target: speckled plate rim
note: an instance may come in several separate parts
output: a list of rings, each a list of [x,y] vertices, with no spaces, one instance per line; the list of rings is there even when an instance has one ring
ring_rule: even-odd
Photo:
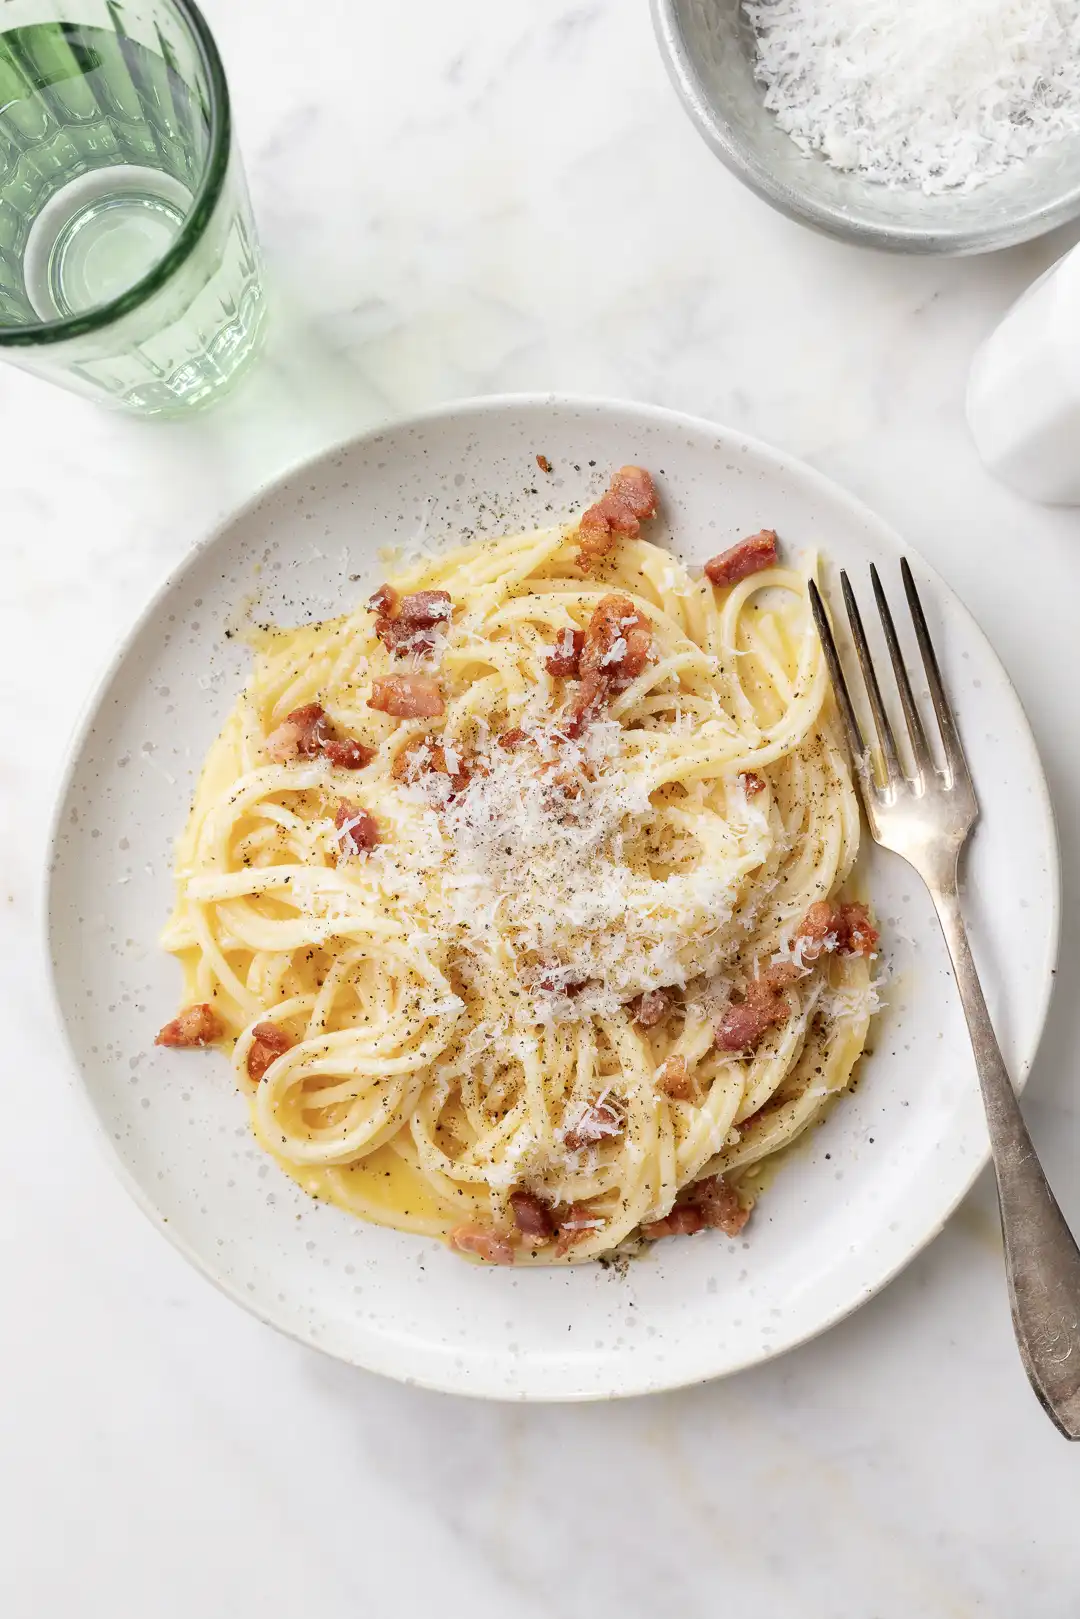
[[[913,561],[921,579],[948,599],[950,610],[989,654],[1012,698],[1030,751],[1031,784],[1043,822],[1049,866],[1049,924],[1041,994],[1028,1043],[1015,1066],[1014,1082],[1019,1092],[1026,1083],[1047,1021],[1060,942],[1061,888],[1060,850],[1052,802],[1027,715],[1005,668],[963,603],[915,548],[908,545],[870,507],[815,468],[753,436],[694,415],[636,401],[552,392],[490,395],[456,400],[385,422],[361,434],[347,436],[269,480],[211,529],[164,578],[129,628],[88,695],[59,769],[43,874],[42,934],[51,1002],[69,1060],[68,1078],[96,1144],[142,1213],[182,1256],[227,1298],[295,1342],[332,1354],[336,1352],[248,1297],[167,1222],[109,1134],[86,1085],[56,975],[55,952],[57,891],[55,871],[63,811],[103,700],[138,637],[180,581],[232,529],[268,499],[325,462],[391,433],[455,417],[490,418],[508,410],[548,409],[636,415],[643,422],[708,435],[738,452],[762,458],[830,503]],[[341,1355],[352,1363],[410,1385],[482,1399],[559,1403],[635,1397],[689,1387],[742,1371],[804,1345],[846,1319],[884,1288],[938,1235],[990,1160],[985,1138],[971,1157],[948,1202],[913,1230],[904,1252],[842,1306],[778,1342],[717,1369],[622,1380],[612,1388],[508,1389],[501,1384],[485,1386],[481,1378],[427,1376],[401,1372],[390,1364]]]

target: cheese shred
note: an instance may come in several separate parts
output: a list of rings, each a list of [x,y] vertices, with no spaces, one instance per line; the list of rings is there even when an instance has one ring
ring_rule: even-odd
[[[935,194],[968,191],[1080,129],[1080,0],[743,0],[756,41],[755,72],[778,124],[803,151],[820,153],[835,169],[857,172],[873,182]]]

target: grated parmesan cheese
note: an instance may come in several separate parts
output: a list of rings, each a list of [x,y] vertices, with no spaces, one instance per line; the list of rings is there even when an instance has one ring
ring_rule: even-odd
[[[467,956],[510,948],[535,1021],[542,1024],[590,1015],[611,1016],[635,994],[720,971],[740,944],[741,930],[729,926],[745,866],[758,864],[762,830],[747,825],[744,842],[735,836],[727,859],[709,855],[692,839],[684,840],[684,851],[670,850],[676,864],[663,878],[651,875],[644,857],[629,858],[636,841],[648,837],[655,817],[644,772],[628,767],[625,733],[617,721],[600,721],[577,740],[560,740],[537,724],[527,728],[529,742],[509,751],[492,740],[473,757],[471,778],[464,790],[453,794],[447,774],[421,771],[402,793],[430,816],[434,837],[413,855],[426,889],[426,902],[435,932],[463,952],[458,967],[468,976]],[[395,880],[387,868],[394,857],[400,886],[402,849],[394,855],[376,848],[367,869],[382,885]]]
[[[1080,0],[744,0],[744,11],[756,35],[755,73],[780,128],[805,152],[818,152],[836,169],[858,172],[876,183],[934,194],[972,189],[1063,137],[1080,131]]]
[[[880,988],[887,978],[883,970],[864,987],[853,984],[829,986],[824,989],[820,1001],[821,1010],[831,1021],[838,1022],[849,1020],[869,1019],[883,1009],[885,1002],[880,993]]]

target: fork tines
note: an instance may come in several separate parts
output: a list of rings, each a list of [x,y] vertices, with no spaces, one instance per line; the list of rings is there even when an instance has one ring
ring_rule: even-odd
[[[881,772],[886,792],[894,792],[906,782],[923,791],[935,778],[947,789],[960,782],[971,783],[952,708],[946,695],[939,665],[918,593],[907,559],[900,559],[904,589],[938,725],[945,762],[945,772],[937,771],[908,675],[892,615],[876,565],[869,566],[873,592],[900,699],[914,766],[914,776],[908,777],[900,761],[893,728],[885,706],[857,601],[846,571],[841,571],[840,580],[851,635],[860,667],[881,759]],[[808,585],[812,610],[850,748],[855,762],[867,760],[868,754],[823,599],[812,579]],[[874,785],[868,774],[864,774],[864,787]]]

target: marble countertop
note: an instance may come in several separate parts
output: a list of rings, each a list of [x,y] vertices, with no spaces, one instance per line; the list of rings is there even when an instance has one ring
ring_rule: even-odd
[[[985,260],[936,262],[878,256],[814,237],[754,200],[710,155],[682,114],[654,47],[645,0],[423,0],[397,8],[366,0],[205,0],[225,57],[271,278],[275,322],[268,356],[235,397],[207,417],[160,425],[112,416],[10,369],[0,369],[0,820],[3,824],[6,1127],[0,1134],[0,1237],[5,1293],[0,1348],[0,1608],[9,1619],[67,1614],[316,1616],[424,1614],[710,1619],[725,1607],[771,1619],[1074,1619],[1080,1571],[1080,1455],[1055,1434],[1024,1381],[1010,1331],[992,1189],[985,1176],[943,1234],[880,1298],[809,1347],[727,1382],[633,1403],[546,1409],[474,1404],[376,1380],[277,1337],[217,1294],[154,1233],[113,1179],[72,1104],[34,938],[46,823],[66,737],[97,674],[151,588],[216,518],[294,461],[374,422],[459,395],[542,388],[630,396],[706,415],[771,440],[852,488],[932,559],[979,618],[1017,684],[1043,752],[1059,819],[1067,884],[1061,980],[1025,1109],[1068,1214],[1080,1223],[1078,924],[1080,512],[1036,510],[990,482],[967,440],[961,404],[970,354],[1004,308],[1074,237],[1065,235]]]

